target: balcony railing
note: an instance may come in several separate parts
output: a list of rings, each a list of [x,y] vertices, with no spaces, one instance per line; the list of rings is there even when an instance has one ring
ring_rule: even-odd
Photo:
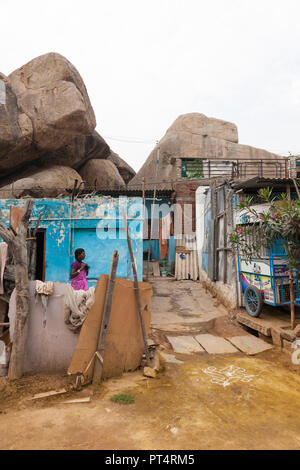
[[[202,159],[182,159],[182,177],[184,178],[191,179],[225,177],[232,179],[250,179],[255,177],[266,178],[278,178],[282,179],[287,178],[297,178],[297,168],[300,174],[300,166],[296,166],[296,161],[285,158],[279,158],[277,159],[247,159],[240,160]]]

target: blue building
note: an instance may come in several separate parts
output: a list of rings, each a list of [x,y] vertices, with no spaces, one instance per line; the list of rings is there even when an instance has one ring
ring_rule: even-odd
[[[114,250],[118,250],[119,260],[117,276],[120,277],[133,279],[132,274],[131,263],[123,221],[122,208],[126,211],[128,224],[138,275],[138,280],[142,282],[143,264],[143,221],[142,198],[138,197],[126,197],[114,198],[109,196],[79,197],[72,202],[69,197],[35,199],[30,221],[30,228],[35,228],[41,211],[42,214],[37,234],[37,253],[36,278],[45,281],[51,281],[70,282],[70,275],[71,265],[74,260],[74,253],[76,248],[83,248],[86,253],[86,261],[90,267],[88,278],[89,287],[94,286],[101,274],[109,274],[112,254]],[[9,200],[0,200],[0,221],[8,227],[10,222],[10,207],[24,207],[25,199],[13,199]]]

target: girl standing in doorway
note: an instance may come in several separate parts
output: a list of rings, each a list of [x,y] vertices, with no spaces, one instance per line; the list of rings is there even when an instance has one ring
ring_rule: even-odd
[[[74,290],[83,290],[87,291],[88,287],[87,274],[88,274],[89,266],[82,261],[85,259],[85,252],[83,248],[78,248],[75,252],[75,257],[76,261],[73,262],[71,266],[71,275],[70,273],[71,280],[71,284]]]

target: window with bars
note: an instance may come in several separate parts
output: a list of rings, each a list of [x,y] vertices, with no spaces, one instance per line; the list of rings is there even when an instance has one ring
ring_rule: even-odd
[[[203,178],[204,174],[203,173],[203,163],[202,159],[197,158],[199,159],[182,159],[182,177],[191,178]]]

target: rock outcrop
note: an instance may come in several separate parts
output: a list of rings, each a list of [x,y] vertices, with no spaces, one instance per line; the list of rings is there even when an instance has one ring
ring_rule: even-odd
[[[76,178],[80,184],[83,180],[76,170],[63,166],[55,165],[39,171],[32,171],[34,172],[27,171],[25,175],[10,184],[0,188],[0,199],[21,198],[26,196],[37,197],[55,197],[68,194],[72,191]],[[81,183],[81,188],[83,187]]]
[[[18,108],[29,117],[32,123],[34,136],[34,144],[38,150],[56,150],[77,137],[91,133],[96,128],[96,119],[83,81],[78,71],[66,58],[56,53],[49,53],[36,58],[10,74],[8,78],[11,88],[17,99]]]
[[[115,165],[124,181],[126,184],[134,177],[136,173],[119,155],[112,151],[111,151],[109,156],[106,158],[109,160]]]
[[[121,189],[126,187],[124,181],[115,165],[109,160],[93,159],[87,162],[79,171],[82,178],[85,183],[85,186],[91,189]]]
[[[211,118],[199,113],[187,113],[189,114],[180,115],[174,122],[167,131],[168,135],[176,133],[176,134],[180,133],[184,139],[186,136],[188,142],[190,135],[207,136],[213,137],[235,143],[238,143],[238,131],[237,126],[233,123],[215,118]]]
[[[78,137],[63,147],[53,152],[46,154],[43,158],[42,163],[48,165],[53,164],[66,165],[71,167],[77,169],[84,165],[88,160],[98,158],[104,159],[109,158],[111,152],[110,148],[103,138],[99,135],[97,131],[93,131],[92,133],[86,136],[82,136]]]
[[[32,184],[31,195],[45,196],[50,194],[46,173],[49,172],[49,180],[56,186],[73,185],[76,173],[72,171],[85,167],[85,171],[91,184],[94,180],[90,168],[96,169],[97,186],[119,185],[123,187],[135,174],[134,170],[112,150],[95,129],[96,119],[83,81],[78,71],[66,58],[56,53],[49,53],[34,59],[7,76],[0,72],[0,188],[4,189],[1,196],[6,195],[7,188],[13,183],[18,190],[15,194],[20,198]],[[102,163],[85,166],[88,161],[96,159],[107,160],[107,164]],[[43,177],[40,187],[38,183],[38,177]],[[57,180],[58,174],[62,175],[61,183]],[[60,174],[56,168],[61,167]],[[42,191],[38,195],[39,187]]]
[[[79,137],[89,135],[94,131],[96,124],[95,116],[83,81],[75,67],[65,58],[59,54],[50,53],[36,58],[12,73],[8,77],[2,76],[1,80],[5,87],[5,105],[0,103],[0,170],[2,174],[8,174],[29,162],[39,159],[44,155],[62,148]]]
[[[144,176],[146,184],[151,184],[155,181],[157,152],[160,148],[160,159],[158,176],[157,178],[159,182],[169,182],[178,180],[178,169],[176,164],[178,159],[198,158],[216,160],[251,160],[268,159],[273,160],[281,157],[265,150],[245,145],[238,144],[238,136],[237,127],[232,123],[212,118],[209,118],[199,113],[191,113],[179,116],[167,131],[165,135],[153,150],[144,164],[137,174],[129,183],[129,187],[140,187]]]

